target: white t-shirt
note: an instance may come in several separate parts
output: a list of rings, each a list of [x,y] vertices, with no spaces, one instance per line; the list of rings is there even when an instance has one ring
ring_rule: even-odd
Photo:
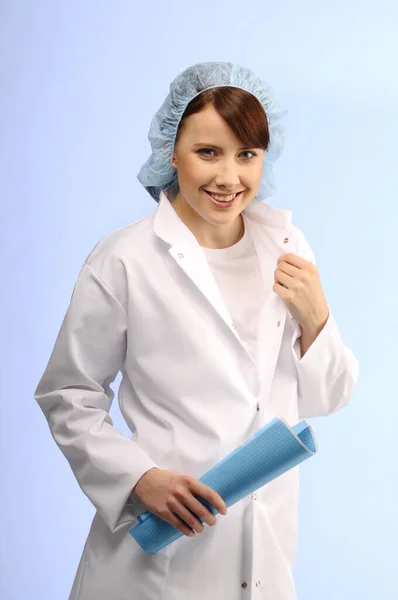
[[[233,246],[221,249],[202,248],[210,268],[229,311],[237,332],[247,350],[257,365],[257,350],[260,313],[265,301],[265,292],[259,264],[254,245],[245,226],[244,236]]]

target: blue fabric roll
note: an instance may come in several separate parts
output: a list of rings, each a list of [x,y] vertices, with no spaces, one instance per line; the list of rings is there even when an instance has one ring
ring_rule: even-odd
[[[306,421],[302,421],[292,428],[282,419],[275,418],[265,425],[248,440],[219,462],[200,478],[200,481],[217,492],[229,507],[248,495],[299,464],[317,452],[317,443],[311,428]],[[130,533],[144,551],[150,554],[155,554],[168,545],[183,536],[181,532],[159,517],[147,511],[138,517],[138,523],[130,529]],[[215,515],[218,511],[202,497],[197,498]]]

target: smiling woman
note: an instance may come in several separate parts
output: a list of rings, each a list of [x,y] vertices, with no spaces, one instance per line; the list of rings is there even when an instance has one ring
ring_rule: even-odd
[[[264,153],[269,144],[268,124],[264,111],[257,99],[243,90],[238,90],[228,87],[206,90],[191,102],[184,114],[178,129],[172,163],[178,174],[178,193],[173,202],[173,207],[180,218],[192,232],[202,247],[215,248],[223,248],[232,246],[242,238],[244,233],[244,225],[241,213],[252,201],[258,190],[262,173]]]
[[[180,218],[194,234],[202,246],[217,248],[232,246],[242,238],[244,233],[244,227],[241,211],[251,203],[258,189],[262,173],[264,153],[268,148],[270,140],[267,117],[261,104],[256,97],[244,90],[228,86],[223,86],[205,90],[190,102],[184,112],[177,131],[172,166],[177,169],[179,192],[172,205]]]
[[[155,200],[159,203],[161,192],[171,187],[179,187],[178,170],[172,162],[176,146],[181,140],[181,135],[189,118],[211,107],[217,113],[234,136],[234,141],[239,140],[239,150],[244,151],[260,148],[263,153],[263,168],[260,184],[256,195],[259,200],[264,200],[275,191],[272,163],[281,156],[284,146],[284,129],[281,122],[287,111],[280,107],[269,85],[257,77],[250,69],[229,63],[214,62],[196,64],[188,68],[175,78],[170,85],[170,92],[153,118],[148,136],[152,149],[152,153],[139,172],[138,179]],[[197,150],[204,152],[222,149],[215,139],[206,136],[201,129],[195,142]]]
[[[250,70],[230,63],[204,63],[188,68],[171,83],[169,95],[153,119],[149,135],[153,153],[140,170],[139,181],[158,203],[156,212],[107,236],[93,248],[81,271],[53,351],[35,395],[49,423],[54,439],[68,460],[82,490],[97,509],[69,600],[172,600],[246,600],[294,600],[296,596],[292,574],[297,542],[298,472],[294,469],[228,507],[219,493],[198,479],[276,416],[293,425],[301,418],[324,416],[341,408],[350,400],[357,377],[357,362],[344,345],[324,296],[311,250],[301,232],[291,223],[291,213],[261,202],[273,192],[271,163],[282,154],[284,135],[278,119],[282,114],[268,88]],[[148,510],[185,535],[155,555],[145,554],[129,532]],[[119,407],[133,438],[127,439],[114,427],[108,412],[113,398],[111,384],[120,370],[123,375],[119,390]],[[207,507],[214,506],[217,517]]]
[[[195,235],[201,245],[212,248],[221,248],[234,245],[243,237],[244,227],[241,211],[251,203],[259,187],[262,171],[264,153],[268,148],[270,140],[267,117],[261,104],[257,98],[245,90],[227,86],[222,86],[205,90],[190,102],[184,112],[177,131],[172,165],[177,169],[179,190],[173,206],[180,218]]]

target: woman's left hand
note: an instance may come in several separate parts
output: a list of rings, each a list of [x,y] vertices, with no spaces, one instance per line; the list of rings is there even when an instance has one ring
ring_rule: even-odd
[[[275,283],[273,289],[284,302],[289,311],[299,324],[304,332],[313,336],[317,336],[327,322],[329,315],[329,309],[322,289],[317,267],[312,263],[294,254],[291,253],[280,256],[274,274]]]

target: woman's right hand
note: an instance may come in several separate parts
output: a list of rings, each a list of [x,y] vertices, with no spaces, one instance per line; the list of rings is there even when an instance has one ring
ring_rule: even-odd
[[[211,526],[216,525],[216,518],[195,496],[200,496],[212,505],[222,514],[227,514],[227,506],[219,494],[204,484],[192,477],[178,474],[174,472],[157,468],[152,468],[143,475],[134,488],[133,492],[147,508],[151,512],[172,525],[185,535],[194,536],[204,530],[203,524],[199,521],[198,517]]]

